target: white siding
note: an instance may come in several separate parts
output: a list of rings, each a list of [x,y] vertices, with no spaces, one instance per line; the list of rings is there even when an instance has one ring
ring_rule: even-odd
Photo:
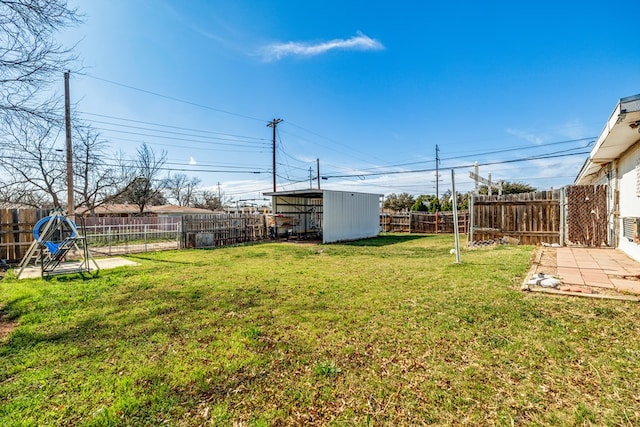
[[[622,218],[640,218],[640,197],[637,186],[640,172],[637,165],[640,160],[640,143],[636,143],[636,145],[623,156],[619,161],[619,217],[618,230],[622,230]],[[640,245],[630,241],[622,236],[622,232],[620,232],[619,247],[621,249],[634,259],[640,261]]]
[[[380,196],[376,194],[371,194],[325,190],[323,197],[323,243],[327,243],[354,240],[365,238],[375,237],[379,234]]]
[[[621,217],[640,217],[640,196],[637,190],[637,177],[636,165],[640,158],[640,143],[637,144],[622,157],[619,160],[619,179],[620,200],[619,204]]]

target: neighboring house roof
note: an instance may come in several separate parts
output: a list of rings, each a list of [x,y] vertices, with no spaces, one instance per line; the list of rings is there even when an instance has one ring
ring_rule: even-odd
[[[149,209],[152,212],[158,214],[210,214],[215,212],[210,210],[200,208],[179,206],[171,205],[163,205],[159,206],[150,206]]]
[[[640,94],[620,99],[618,103],[606,124],[596,143],[575,180],[576,185],[587,181],[587,177],[596,173],[600,170],[602,166],[617,159],[628,149],[640,140]]]
[[[210,210],[197,208],[172,205],[163,205],[159,206],[146,206],[144,211],[145,213],[168,214],[210,214],[215,212]],[[107,215],[111,214],[115,215],[128,214],[135,214],[139,213],[139,207],[134,204],[111,204],[98,206],[94,210],[95,215]],[[84,214],[88,212],[87,207],[81,207],[76,209],[76,214]]]

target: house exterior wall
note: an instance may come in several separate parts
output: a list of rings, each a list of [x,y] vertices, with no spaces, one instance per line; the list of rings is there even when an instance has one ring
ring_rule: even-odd
[[[623,222],[625,218],[638,218],[637,228],[640,228],[640,142],[636,142],[630,149],[621,156],[618,163],[619,207],[618,230],[623,230]],[[631,241],[620,232],[619,245],[618,247],[634,259],[640,261],[640,244],[635,241]]]
[[[324,200],[323,233],[323,243],[329,243],[375,237],[379,234],[380,226],[380,195],[362,193],[334,191],[325,190],[323,196]]]

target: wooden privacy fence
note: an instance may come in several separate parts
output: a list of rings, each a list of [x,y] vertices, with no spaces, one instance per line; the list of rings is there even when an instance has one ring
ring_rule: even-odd
[[[446,234],[454,234],[454,228],[453,212],[442,212],[432,213],[411,211],[413,212],[383,212],[380,217],[381,232],[399,232],[437,234],[441,233]],[[460,233],[467,233],[469,222],[469,216],[468,211],[458,211],[458,225]]]
[[[383,212],[380,216],[380,230],[383,232],[410,232],[411,225],[410,220],[411,212]]]
[[[49,214],[49,209],[43,209],[23,208],[11,209],[4,208],[0,210],[0,259],[5,260],[10,263],[19,262],[28,250],[33,240],[33,229],[37,221]]]
[[[452,234],[455,232],[454,225],[454,217],[453,212],[438,212],[434,213],[416,212],[411,212],[411,233],[444,234]],[[468,223],[469,218],[468,211],[458,211],[458,232],[463,234],[467,233],[469,222]]]
[[[182,243],[184,248],[201,248],[232,245],[241,243],[261,241],[269,238],[265,215],[247,214],[236,215],[232,214],[213,214],[209,215],[190,215],[182,217]]]
[[[484,196],[472,195],[470,207],[472,222],[469,235],[469,241],[474,242],[499,239],[505,237],[517,238],[521,244],[561,243],[561,232],[563,223],[561,217],[561,190],[551,190],[530,193]]]

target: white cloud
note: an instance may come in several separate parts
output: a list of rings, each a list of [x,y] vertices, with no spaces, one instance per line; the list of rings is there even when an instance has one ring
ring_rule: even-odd
[[[197,163],[193,156],[191,156],[189,161],[189,165],[196,165]]]
[[[534,134],[530,132],[524,131],[517,129],[509,128],[505,131],[512,135],[525,140],[529,142],[534,144],[539,145],[543,143],[545,139],[543,136]]]
[[[269,61],[281,59],[288,56],[305,56],[307,57],[320,55],[332,50],[357,50],[362,51],[383,50],[384,46],[378,41],[369,37],[359,31],[356,36],[346,39],[336,39],[324,42],[316,43],[295,42],[293,41],[282,43],[275,43],[265,46],[262,50],[264,58]]]

